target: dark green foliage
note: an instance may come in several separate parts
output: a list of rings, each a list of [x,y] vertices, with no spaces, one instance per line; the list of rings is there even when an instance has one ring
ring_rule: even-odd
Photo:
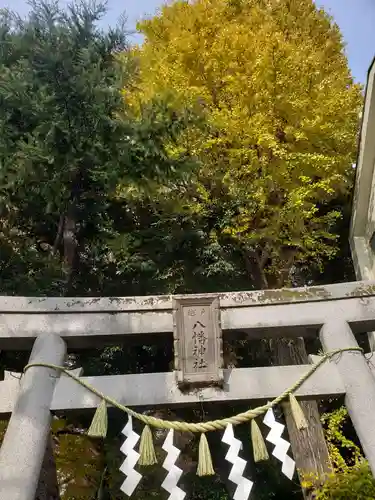
[[[95,26],[105,12],[105,3],[77,3],[62,11],[57,2],[49,3],[34,1],[28,20],[21,20],[16,15],[3,11],[0,20],[0,171],[0,228],[2,239],[0,268],[2,272],[1,292],[5,293],[42,294],[99,294],[102,290],[104,277],[115,277],[117,270],[116,259],[108,243],[124,230],[117,222],[133,218],[128,207],[115,199],[116,188],[130,184],[151,182],[168,184],[169,179],[181,176],[191,165],[185,154],[170,156],[165,144],[172,142],[190,118],[186,115],[178,116],[170,110],[165,102],[153,102],[144,107],[141,119],[136,120],[130,115],[121,92],[133,64],[127,54],[126,33],[121,26],[105,33]],[[29,266],[29,282],[15,286],[11,276],[17,276],[22,266]],[[39,282],[42,275],[45,285]]]

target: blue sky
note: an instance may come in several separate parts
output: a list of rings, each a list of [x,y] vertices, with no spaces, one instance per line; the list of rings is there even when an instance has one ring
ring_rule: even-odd
[[[331,14],[341,29],[347,46],[346,50],[352,72],[356,80],[364,84],[366,80],[367,70],[375,54],[375,0],[316,0],[317,4]],[[108,0],[109,11],[105,20],[105,24],[114,24],[121,13],[126,11],[129,22],[129,27],[134,29],[136,21],[145,15],[153,14],[163,0]],[[27,12],[27,0],[0,0],[0,7],[9,7],[23,15]],[[63,4],[67,0],[61,0]]]

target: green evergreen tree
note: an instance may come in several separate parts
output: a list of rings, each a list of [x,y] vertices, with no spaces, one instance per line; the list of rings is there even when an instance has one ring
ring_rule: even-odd
[[[0,189],[0,293],[31,296],[52,295],[127,295],[140,281],[136,274],[144,262],[130,264],[135,283],[129,280],[129,260],[137,241],[131,237],[132,228],[138,225],[137,215],[128,201],[118,195],[118,186],[142,190],[151,185],[167,185],[184,176],[194,164],[186,151],[171,154],[171,146],[192,118],[188,113],[175,114],[166,101],[154,100],[144,106],[141,116],[135,118],[124,101],[122,90],[133,70],[133,60],[129,54],[124,24],[104,32],[97,26],[106,11],[104,2],[84,2],[72,4],[63,10],[57,2],[34,1],[26,20],[7,10],[0,11]],[[112,459],[107,459],[98,447],[74,431],[83,423],[58,421],[54,433],[59,436],[56,455],[59,472],[69,483],[63,498],[93,498],[102,474],[103,460],[108,461],[112,471],[116,469]],[[27,360],[27,354],[1,352],[1,364],[3,368],[21,371]],[[107,350],[99,361],[96,354],[89,359],[98,374],[114,358],[113,351]],[[139,346],[131,362],[138,366],[144,359],[145,350]],[[112,492],[120,494],[117,482]],[[80,359],[81,364],[87,364],[87,359]]]
[[[137,120],[129,114],[121,92],[132,69],[124,25],[104,31],[96,26],[106,11],[105,3],[99,2],[73,4],[63,11],[56,2],[36,1],[31,2],[31,13],[25,21],[9,11],[3,11],[0,18],[0,129],[0,210],[2,293],[59,294],[97,294],[101,292],[104,275],[116,276],[118,271],[114,247],[107,243],[123,231],[123,221],[133,218],[125,202],[115,197],[117,186],[149,182],[164,183],[186,171],[189,163],[184,152],[177,156],[169,154],[167,146],[176,136],[188,117],[183,114],[178,116],[169,110],[165,102],[154,101],[144,107],[142,117]],[[18,275],[22,277],[17,287],[13,277]]]

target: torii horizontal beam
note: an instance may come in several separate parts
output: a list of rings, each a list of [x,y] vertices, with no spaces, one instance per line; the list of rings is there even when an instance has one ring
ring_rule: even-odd
[[[136,407],[148,407],[179,406],[195,404],[221,402],[231,403],[256,402],[273,399],[293,384],[297,380],[311,369],[311,365],[296,365],[294,366],[279,366],[255,368],[238,368],[224,370],[224,386],[222,390],[210,387],[183,393],[177,386],[175,374],[171,372],[161,373],[150,373],[123,375],[82,377],[86,382],[108,396],[127,406]],[[100,402],[99,398],[70,378],[63,374],[57,382],[51,405],[51,411],[87,410],[96,408]],[[345,394],[345,389],[334,362],[322,365],[295,393],[303,399],[324,399],[333,396],[337,397]],[[13,374],[0,383],[0,415],[7,415],[11,413],[18,396],[19,378],[20,374]]]
[[[109,298],[48,298],[0,297],[0,349],[17,349],[30,348],[34,340],[40,333],[47,332],[54,333],[64,338],[69,348],[79,348],[115,344],[135,337],[137,342],[146,343],[146,335],[151,335],[153,342],[157,341],[158,334],[172,333],[173,329],[172,296],[147,296],[149,297]],[[254,338],[315,335],[324,323],[335,316],[349,323],[354,332],[364,332],[375,330],[375,282],[365,281],[314,287],[274,290],[223,293],[217,294],[220,306],[221,326],[224,332],[233,332],[244,331],[251,334]],[[182,297],[202,297],[199,295],[186,295]]]

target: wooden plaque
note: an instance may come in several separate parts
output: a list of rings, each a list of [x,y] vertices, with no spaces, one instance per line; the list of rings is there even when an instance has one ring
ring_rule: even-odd
[[[222,383],[223,377],[222,335],[220,321],[219,298],[211,296],[189,298],[174,298],[173,303],[174,325],[174,343],[175,369],[177,376],[178,385],[216,385]]]

